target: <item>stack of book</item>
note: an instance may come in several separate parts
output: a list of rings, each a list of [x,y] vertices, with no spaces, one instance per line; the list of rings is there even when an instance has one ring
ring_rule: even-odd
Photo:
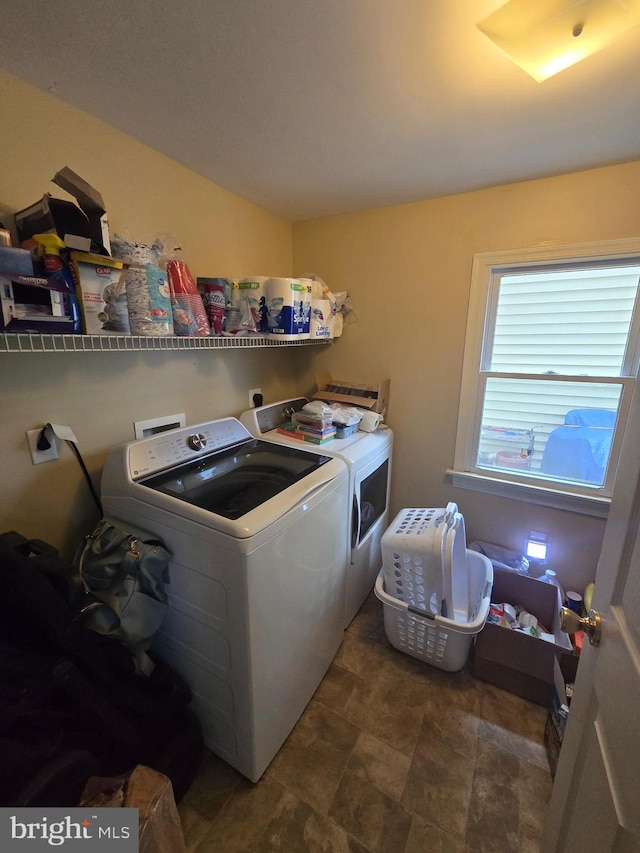
[[[331,419],[321,419],[303,412],[297,412],[292,415],[292,420],[282,425],[277,431],[283,434],[298,438],[302,440],[316,444],[323,444],[333,439],[336,435],[337,430]]]

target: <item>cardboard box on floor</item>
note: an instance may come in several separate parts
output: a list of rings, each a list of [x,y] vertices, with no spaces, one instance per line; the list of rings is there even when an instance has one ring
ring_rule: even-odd
[[[561,605],[559,593],[556,587],[514,572],[495,569],[491,602],[519,605],[537,617],[540,624],[554,634],[554,643],[544,640],[488,622],[476,637],[473,664],[473,675],[528,700],[547,706],[551,703],[554,685],[554,663],[556,656],[573,652],[569,636],[561,631],[559,615]]]
[[[179,815],[175,801],[171,781],[167,776],[151,768],[138,764],[128,775],[116,778],[90,777],[81,796],[81,806],[91,808],[137,808],[139,812],[139,853],[185,853],[186,849]]]
[[[544,741],[552,777],[555,777],[556,770],[568,718],[571,699],[567,695],[566,685],[575,681],[579,659],[576,655],[564,654],[554,660],[554,684],[550,709],[547,715],[544,733]]]
[[[317,390],[311,398],[331,402],[343,403],[348,406],[356,406],[385,416],[387,411],[390,388],[390,379],[383,380],[374,388],[365,385],[348,382],[333,380],[330,373],[324,372],[315,375]]]

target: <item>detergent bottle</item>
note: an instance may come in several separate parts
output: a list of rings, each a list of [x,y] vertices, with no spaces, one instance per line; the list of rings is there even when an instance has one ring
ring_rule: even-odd
[[[66,248],[64,243],[56,233],[43,233],[34,235],[32,239],[38,245],[38,254],[42,259],[44,270],[44,275],[47,279],[50,288],[63,294],[63,299],[65,315],[71,320],[71,332],[76,333],[82,333],[82,321],[72,276],[69,269],[60,257],[60,252]]]

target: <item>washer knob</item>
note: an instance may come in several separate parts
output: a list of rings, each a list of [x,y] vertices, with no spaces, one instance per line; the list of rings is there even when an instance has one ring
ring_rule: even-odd
[[[205,436],[200,433],[190,435],[187,439],[187,443],[190,448],[194,450],[201,450],[205,448],[207,444],[207,440]]]

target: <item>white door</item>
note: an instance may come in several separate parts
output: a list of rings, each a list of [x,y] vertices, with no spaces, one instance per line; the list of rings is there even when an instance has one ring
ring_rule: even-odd
[[[565,739],[561,750],[542,849],[547,853],[581,850],[593,853],[640,851],[640,394],[636,393],[633,403],[597,572],[592,606],[602,617],[600,646],[594,648],[586,642],[581,658]]]

